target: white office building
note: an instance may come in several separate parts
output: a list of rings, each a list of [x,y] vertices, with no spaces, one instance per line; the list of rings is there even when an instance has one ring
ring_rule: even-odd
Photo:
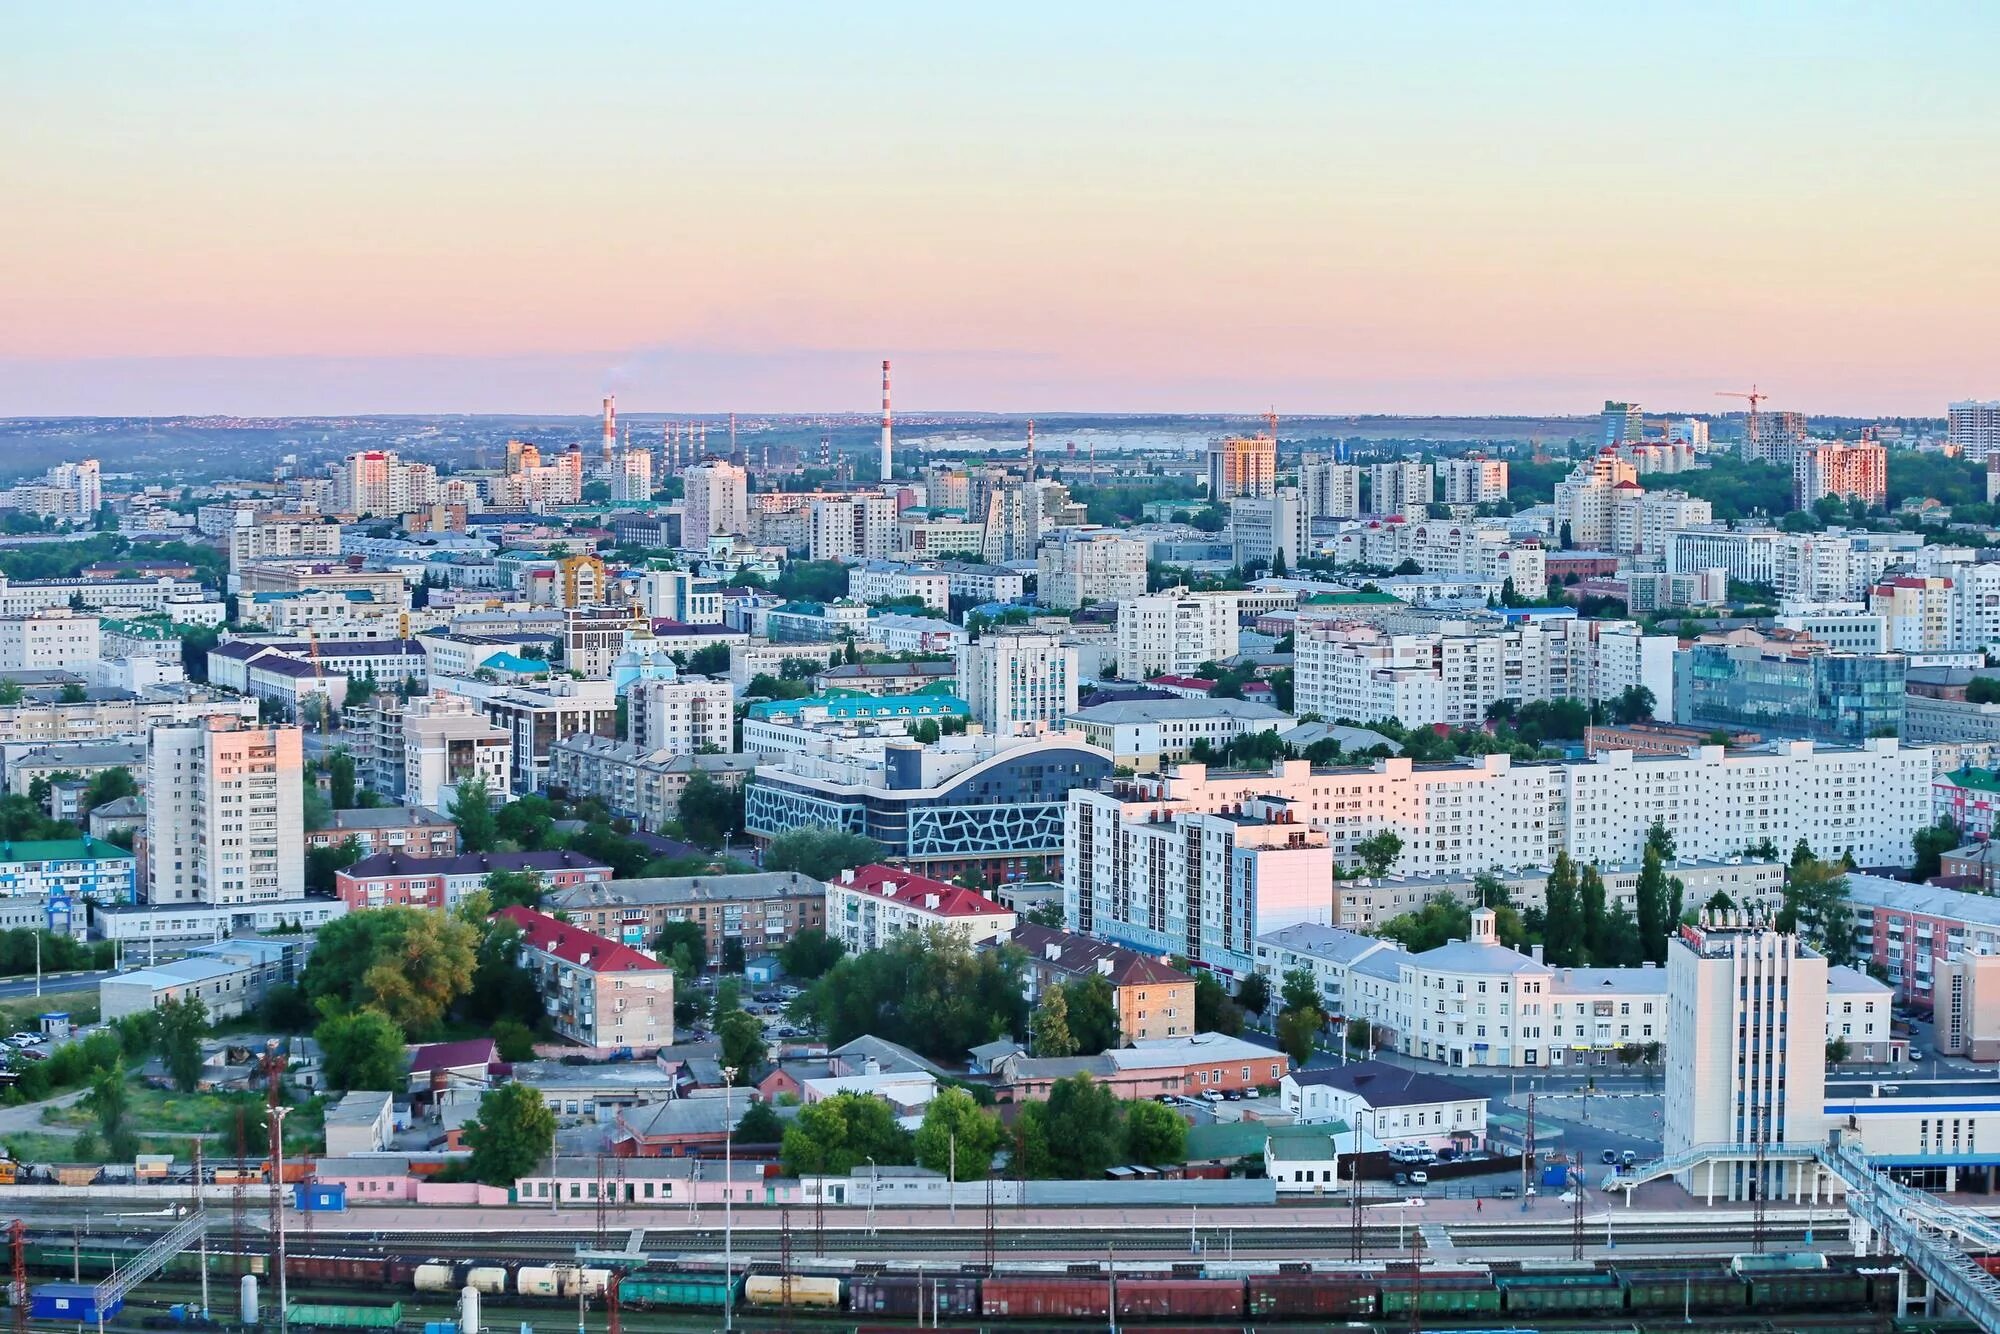
[[[1233,657],[1239,650],[1239,595],[1232,592],[1191,592],[1181,587],[1133,598],[1119,604],[1117,626],[1117,669],[1126,679],[1141,680],[1164,674],[1192,675],[1202,663]]]
[[[449,812],[460,782],[483,780],[491,797],[500,804],[511,799],[512,734],[487,719],[472,700],[440,691],[410,699],[400,713],[403,777],[402,799],[409,805]]]
[[[1055,635],[1000,628],[960,647],[956,652],[959,692],[969,707],[973,718],[997,736],[1013,736],[1061,726],[1062,719],[1076,711],[1079,695],[1078,652]]]
[[[1237,497],[1230,504],[1230,527],[1233,563],[1240,567],[1260,562],[1270,568],[1297,569],[1301,561],[1312,554],[1311,522],[1297,488],[1281,487],[1264,497]]]

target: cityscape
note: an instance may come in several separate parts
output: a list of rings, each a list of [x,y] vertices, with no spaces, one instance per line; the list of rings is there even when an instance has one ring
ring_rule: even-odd
[[[1420,17],[1286,7],[1245,15],[826,13],[773,2],[744,11],[416,12],[27,14],[3,68],[29,134],[0,318],[0,1164],[14,1329],[659,1333],[702,1330],[2000,1330],[2000,379],[1983,242],[1957,233],[1988,201],[1938,143],[1991,144],[1992,108],[1964,100],[1989,14],[1943,8],[1737,13],[1746,35],[1798,38],[1784,68],[1718,51],[1717,14],[1589,15],[1555,4]],[[1671,108],[1619,81],[1625,43],[1683,74]],[[1830,90],[1864,72],[1911,93],[1873,117]],[[628,57],[657,46],[687,56],[685,76],[634,81]],[[1366,52],[1345,85],[1300,51]],[[1904,207],[1828,192],[1837,165]],[[1724,190],[1757,137],[1783,152]]]

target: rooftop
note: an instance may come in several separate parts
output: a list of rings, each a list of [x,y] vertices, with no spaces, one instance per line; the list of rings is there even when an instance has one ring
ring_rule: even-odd
[[[497,1045],[492,1038],[476,1038],[451,1042],[430,1044],[418,1047],[412,1057],[410,1072],[415,1074],[469,1067],[487,1068],[497,1061]]]
[[[106,861],[131,860],[135,854],[114,844],[86,837],[78,839],[58,840],[28,840],[0,843],[0,863],[23,863],[61,861]]]
[[[552,906],[570,909],[632,905],[686,904],[824,896],[823,883],[797,872],[769,872],[748,874],[615,879],[567,888],[549,895],[547,902]]]
[[[334,830],[389,829],[422,826],[450,826],[452,822],[436,811],[425,807],[399,806],[342,809],[333,811],[331,823],[326,828]]]
[[[1317,1069],[1294,1071],[1290,1077],[1297,1084],[1335,1088],[1356,1095],[1370,1107],[1377,1109],[1469,1100],[1484,1100],[1484,1096],[1467,1086],[1446,1078],[1375,1060]]]
[[[987,916],[1008,913],[1009,909],[980,893],[952,884],[932,879],[898,868],[872,864],[850,871],[843,871],[837,880],[829,883],[883,900],[920,908],[940,916],[951,917]]]
[[[1026,951],[1032,963],[1051,967],[1077,975],[1101,971],[1114,986],[1141,984],[1170,984],[1191,982],[1191,977],[1148,955],[1100,939],[1024,921],[1013,930],[1011,940]]]
[[[661,971],[666,966],[635,949],[582,930],[548,915],[511,905],[495,914],[519,925],[527,946],[566,962],[599,973],[613,971]]]
[[[419,858],[396,853],[378,853],[362,859],[339,873],[352,879],[409,875],[436,877],[491,874],[500,871],[550,871],[570,869],[610,871],[610,866],[584,855],[564,850],[555,851],[471,853],[448,857]]]
[[[1117,726],[1211,718],[1231,718],[1247,722],[1290,723],[1291,716],[1269,705],[1236,699],[1194,699],[1173,698],[1161,700],[1120,701],[1078,709],[1068,716],[1077,723]],[[1183,678],[1154,678],[1158,680],[1179,680]]]

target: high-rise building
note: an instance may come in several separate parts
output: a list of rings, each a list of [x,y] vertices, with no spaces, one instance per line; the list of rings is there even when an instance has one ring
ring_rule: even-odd
[[[1489,459],[1480,454],[1471,454],[1461,458],[1441,459],[1434,466],[1438,492],[1444,502],[1460,504],[1489,504],[1506,500],[1509,487],[1509,465],[1505,460]]]
[[[711,458],[685,470],[683,477],[685,490],[682,545],[691,548],[704,548],[710,536],[744,534],[748,528],[747,477],[744,469],[726,461]]]
[[[1013,736],[1057,725],[1078,706],[1078,651],[1054,635],[1001,628],[958,648],[957,655],[959,692],[969,706],[973,718],[997,736]]]
[[[1322,460],[1307,460],[1300,467],[1300,488],[1308,520],[1319,518],[1354,518],[1362,513],[1360,490],[1361,469],[1357,466]]]
[[[1554,499],[1556,518],[1565,546],[1587,550],[1606,550],[1612,543],[1615,502],[1621,491],[1640,492],[1636,467],[1607,446],[1573,469],[1567,478],[1555,486]]]
[[[1644,417],[1640,404],[1606,400],[1601,413],[1602,428],[1601,443],[1606,446],[1613,446],[1642,439],[1644,435]]]
[[[653,492],[652,469],[652,456],[649,450],[627,448],[617,456],[611,477],[611,500],[626,504],[651,500]]]
[[[1948,409],[1948,444],[1969,460],[1980,461],[2000,456],[2000,400],[1964,400],[1951,403]]]
[[[333,467],[332,505],[336,512],[364,516],[397,517],[437,501],[437,474],[433,465],[403,461],[394,451],[372,450],[353,453]]]
[[[449,812],[459,783],[481,779],[495,804],[511,799],[512,738],[509,732],[488,720],[471,699],[442,691],[410,699],[401,712],[403,800],[409,805]]]
[[[1073,611],[1090,602],[1116,603],[1146,593],[1148,543],[1114,531],[1069,532],[1042,545],[1038,557],[1038,596],[1043,605],[1055,611]]]
[[[1787,411],[1766,411],[1752,414],[1745,419],[1741,457],[1747,461],[1759,461],[1790,469],[1797,449],[1807,441],[1806,419],[1802,413]]]
[[[1042,527],[1042,497],[1037,487],[1007,484],[987,487],[983,497],[982,557],[987,563],[995,565],[1036,559]]]
[[[1825,1092],[1828,961],[1791,934],[1772,929],[1759,917],[1733,911],[1705,911],[1698,926],[1682,926],[1668,945],[1667,979],[1669,1000],[1666,1091],[1663,1124],[1664,1152],[1669,1158],[1705,1146],[1821,1144],[1825,1137]],[[1782,1199],[1812,1185],[1798,1176],[1819,1170],[1813,1162],[1762,1162],[1751,1152],[1738,1157],[1718,1155],[1679,1176],[1683,1188],[1704,1197]]]
[[[1219,662],[1238,653],[1240,594],[1231,592],[1190,592],[1182,587],[1130,599],[1119,605],[1117,624],[1117,669],[1125,679],[1142,680],[1160,674],[1190,674],[1204,662]]]
[[[81,519],[90,519],[96,515],[102,503],[100,466],[97,459],[86,459],[76,462],[67,462],[50,467],[45,478],[46,485],[65,493],[64,512]]]
[[[1686,418],[1670,423],[1667,428],[1667,438],[1670,442],[1689,446],[1697,453],[1707,453],[1711,447],[1710,426],[1708,421],[1698,418]]]
[[[338,556],[341,551],[341,526],[309,515],[237,511],[235,525],[228,534],[230,560],[227,591],[240,592],[240,572],[245,566],[273,560]]]
[[[1674,720],[1686,725],[1754,730],[1766,735],[1853,744],[1878,735],[1896,735],[1902,722],[1908,659],[1900,653],[1863,654],[1833,650],[1822,644],[1741,630],[1699,638],[1675,657]]]
[[[1796,508],[1808,509],[1823,496],[1834,496],[1843,499],[1858,498],[1871,508],[1881,508],[1887,500],[1886,448],[1878,443],[1814,442],[1800,446],[1793,455],[1794,501]]]
[[[894,496],[859,493],[813,500],[807,514],[808,548],[810,559],[819,561],[883,558],[893,554],[898,544],[898,506]]]
[[[147,781],[147,899],[154,904],[246,904],[299,898],[304,893],[304,860],[302,734],[298,727],[250,728],[230,719],[210,718],[202,726],[158,727],[151,734]]]
[[[631,741],[647,754],[663,751],[673,754],[728,753],[734,750],[734,697],[729,682],[695,677],[677,680],[650,680],[634,682],[628,693],[629,732]]]
[[[1268,436],[1231,437],[1211,442],[1207,451],[1209,503],[1221,505],[1238,496],[1266,496],[1274,489],[1276,478],[1276,439]]]
[[[1423,515],[1434,498],[1433,471],[1430,465],[1412,461],[1372,464],[1369,469],[1370,494],[1368,504],[1369,512],[1380,515]]]
[[[1261,561],[1273,572],[1284,571],[1297,571],[1302,560],[1313,553],[1309,519],[1297,488],[1279,487],[1266,497],[1238,497],[1230,503],[1230,529],[1233,563],[1240,568]]]

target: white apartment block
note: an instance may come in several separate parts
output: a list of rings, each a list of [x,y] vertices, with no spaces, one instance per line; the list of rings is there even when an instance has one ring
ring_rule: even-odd
[[[1063,718],[1076,711],[1079,695],[1077,650],[1052,634],[1012,631],[1003,627],[957,649],[958,692],[968,705],[972,717],[996,736],[1012,736],[1060,726]]]
[[[1404,461],[1369,465],[1368,472],[1370,494],[1367,511],[1379,515],[1414,515],[1424,513],[1434,498],[1434,478],[1431,465],[1418,462]]]
[[[239,510],[234,513],[234,523],[227,535],[229,544],[229,592],[240,591],[240,571],[244,566],[272,560],[338,557],[341,553],[342,530],[340,525],[309,515],[265,513]]]
[[[1673,443],[1687,445],[1698,453],[1708,453],[1711,442],[1709,421],[1697,418],[1687,418],[1667,423],[1667,439]]]
[[[1177,954],[1236,978],[1255,970],[1255,938],[1266,933],[1323,918],[1334,865],[1326,834],[1302,822],[1286,798],[1253,796],[1210,811],[1145,795],[1161,785],[1160,781],[1114,782],[1106,790],[1072,789],[1065,817],[1065,915],[1084,932],[1124,943],[1153,955]]]
[[[1361,564],[1393,569],[1413,560],[1424,574],[1458,575],[1500,583],[1512,578],[1518,595],[1536,599],[1547,593],[1546,551],[1539,540],[1519,540],[1500,522],[1428,521],[1377,521],[1349,526],[1334,538],[1334,559],[1343,564]]]
[[[1039,486],[993,486],[984,496],[982,557],[986,563],[996,565],[1035,559],[1043,527],[1043,492]]]
[[[1709,501],[1692,497],[1681,491],[1641,492],[1616,493],[1612,503],[1612,530],[1610,550],[1621,554],[1662,555],[1666,551],[1671,534],[1679,530],[1706,525],[1712,520],[1712,509]]]
[[[1488,504],[1507,499],[1509,484],[1509,464],[1504,460],[1491,459],[1475,454],[1460,458],[1440,459],[1434,465],[1436,484],[1440,499],[1447,503],[1462,504]]]
[[[1126,679],[1141,680],[1164,674],[1191,675],[1203,663],[1233,657],[1239,650],[1239,595],[1231,592],[1190,592],[1181,587],[1130,599],[1119,605],[1117,623],[1117,669]]]
[[[19,616],[0,619],[0,671],[53,670],[83,672],[95,666],[100,656],[100,622],[97,616],[58,607]]]
[[[1923,537],[1915,533],[1869,533],[1829,530],[1823,533],[1781,534],[1775,544],[1771,582],[1783,599],[1810,602],[1856,600],[1865,597],[1869,587],[1894,569],[1912,564],[1921,570]]]
[[[1361,502],[1361,469],[1357,466],[1315,459],[1300,464],[1299,488],[1308,523],[1311,519],[1323,517],[1341,519],[1355,518],[1363,513]]]
[[[872,865],[842,871],[835,879],[825,882],[825,933],[845,944],[850,952],[859,953],[881,948],[906,932],[939,932],[958,935],[971,945],[1007,940],[1019,921],[1016,912],[970,889],[931,879],[902,868]]]
[[[58,464],[48,469],[44,479],[46,485],[64,493],[63,512],[85,520],[94,517],[102,504],[100,461],[93,458],[79,461]]]
[[[1982,461],[2000,453],[2000,400],[1965,400],[1951,403],[1948,408],[1948,442],[1967,460]]]
[[[1205,742],[1219,752],[1238,736],[1287,729],[1295,723],[1293,717],[1268,705],[1237,699],[1181,698],[1165,700],[1117,701],[1076,710],[1069,718],[1070,727],[1081,732],[1090,744],[1111,753],[1115,764],[1142,773],[1156,772],[1162,764],[1184,759],[1196,742]]]
[[[1554,512],[1559,534],[1567,528],[1568,546],[1588,550],[1609,550],[1612,541],[1614,500],[1621,491],[1639,493],[1636,467],[1608,445],[1576,468],[1554,488]]]
[[[611,498],[613,502],[629,503],[650,501],[653,493],[652,456],[649,450],[627,448],[616,457],[611,475]]]
[[[1869,594],[1869,610],[1881,619],[1887,649],[1910,654],[1943,652],[1956,648],[1953,580],[1944,577],[1908,575],[1890,577],[1874,585]]]
[[[921,517],[921,511],[913,511],[900,518],[898,524],[898,554],[914,559],[965,557],[977,560],[982,557],[984,544],[984,524],[954,520],[928,520]]]
[[[157,728],[151,735],[147,772],[147,901],[155,905],[187,904],[230,905],[296,899],[304,893],[304,859],[302,733],[298,727],[242,727],[219,717],[199,726]]]
[[[1312,554],[1311,522],[1297,488],[1282,487],[1263,497],[1237,497],[1230,504],[1230,525],[1233,564],[1242,567],[1258,561],[1274,569],[1281,556],[1286,570],[1297,569],[1301,561]]]
[[[684,493],[682,546],[691,549],[703,547],[710,536],[743,534],[748,528],[747,497],[747,477],[744,469],[723,460],[708,459],[685,470],[682,474]]]
[[[840,499],[814,500],[807,513],[809,558],[816,561],[885,558],[894,553],[899,542],[897,500],[892,496],[862,494]]]
[[[394,451],[358,451],[332,467],[333,488],[331,502],[335,512],[366,516],[398,517],[424,505],[437,503],[437,474],[433,465],[403,461]]]
[[[1018,602],[1025,596],[1025,577],[1019,572],[1001,566],[972,562],[940,561],[930,567],[946,575],[950,582],[950,596],[957,598],[969,598],[978,603],[995,602]]]
[[[848,596],[856,601],[866,603],[914,597],[920,599],[926,607],[942,614],[948,613],[951,593],[950,576],[938,570],[920,566],[888,562],[872,561],[849,568]],[[1043,589],[1047,590],[1047,576],[1043,575]],[[1144,574],[1142,558],[1141,573],[1142,587]]]
[[[682,570],[646,570],[637,575],[639,604],[648,617],[668,619],[687,625],[721,625],[723,621],[721,587],[719,581]]]
[[[1501,700],[1523,703],[1567,698],[1607,703],[1635,685],[1652,691],[1658,716],[1671,716],[1673,656],[1679,642],[1671,635],[1647,635],[1635,622],[1550,618],[1484,634],[1386,634],[1373,628],[1328,621],[1300,621],[1295,634],[1295,708],[1298,713],[1366,722],[1392,717],[1408,725],[1480,726],[1490,705]]]
[[[691,754],[707,751],[726,753],[734,749],[734,694],[727,681],[693,677],[672,681],[638,681],[631,686],[627,697],[630,740],[643,751]]]
[[[1730,579],[1770,585],[1775,583],[1778,540],[1785,535],[1774,529],[1740,529],[1704,528],[1671,532],[1667,537],[1666,564],[1669,572],[1691,575],[1720,568]]]
[[[471,678],[434,678],[433,686],[469,698],[492,723],[512,738],[511,791],[518,793],[541,791],[545,784],[552,749],[559,740],[582,733],[615,738],[618,706],[611,681],[558,679],[534,686],[486,682]]]
[[[1828,962],[1797,939],[1740,914],[1705,914],[1700,925],[1670,937],[1667,973],[1673,1043],[1668,1045],[1663,1137],[1665,1154],[1670,1157],[1702,1145],[1819,1144],[1825,1140],[1825,1059]],[[1711,1199],[1784,1198],[1801,1189],[1800,1172],[1817,1172],[1815,1165],[1766,1161],[1764,1182],[1754,1181],[1758,1167],[1754,1159],[1712,1162],[1679,1175],[1683,1188]],[[1789,1022],[1796,1016],[1806,1027],[1793,1033]]]
[[[1038,556],[1038,601],[1054,611],[1073,611],[1092,602],[1118,603],[1146,594],[1148,544],[1112,530],[1065,534],[1042,544]]]
[[[1838,650],[1865,653],[1880,653],[1890,648],[1884,616],[1860,602],[1811,603],[1787,602],[1781,604],[1775,622],[1776,627],[1805,634]]]
[[[482,779],[496,804],[512,799],[512,738],[509,732],[488,720],[471,699],[441,691],[408,700],[401,713],[402,757],[404,776],[403,801],[409,805],[448,812],[460,782]]]

